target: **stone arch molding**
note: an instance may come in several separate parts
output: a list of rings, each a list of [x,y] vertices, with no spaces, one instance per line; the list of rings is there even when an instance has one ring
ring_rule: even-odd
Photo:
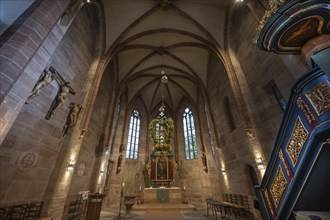
[[[155,6],[145,11],[117,35],[117,37],[103,55],[97,68],[97,72],[89,99],[90,107],[94,106],[97,93],[104,71],[111,61],[121,62],[125,52],[145,50],[144,56],[133,64],[131,68],[123,73],[124,77],[118,76],[119,80],[113,102],[115,106],[119,98],[133,82],[142,77],[152,77],[153,79],[147,82],[138,90],[138,94],[143,97],[143,92],[145,88],[149,88],[151,84],[156,83],[159,76],[154,72],[149,75],[140,73],[144,70],[147,73],[151,72],[149,62],[151,58],[159,55],[171,57],[176,60],[176,64],[180,64],[182,67],[172,66],[177,67],[176,72],[181,71],[182,77],[192,82],[194,89],[201,92],[202,96],[211,115],[213,119],[212,111],[210,111],[210,105],[205,84],[194,68],[191,63],[185,62],[183,57],[175,52],[184,48],[196,49],[203,51],[207,54],[212,53],[222,62],[228,75],[229,81],[234,94],[235,101],[239,108],[240,112],[243,116],[244,125],[247,129],[251,129],[251,123],[248,115],[240,86],[230,59],[227,53],[219,44],[215,37],[201,24],[193,17],[180,8],[176,7],[175,2],[170,4],[167,10],[175,10],[178,15],[183,19],[196,26],[200,34],[175,28],[161,28],[157,27],[132,33],[132,31],[149,17],[162,9],[161,3],[156,3]],[[183,42],[175,43],[166,46],[158,45],[135,43],[141,41],[145,41],[151,36],[159,36],[164,34],[170,34],[178,36],[183,36],[190,39]],[[192,94],[185,88],[180,88],[180,86],[175,86],[184,94]],[[86,121],[90,117],[92,108],[88,108],[85,115]],[[167,64],[160,64],[159,69],[171,65]],[[114,121],[114,110],[110,120],[110,124]],[[133,95],[134,100],[139,95]],[[152,109],[152,105],[146,107]],[[115,74],[120,75],[120,71]],[[197,99],[193,99],[195,104]],[[171,110],[175,113],[175,108]],[[170,106],[174,108],[172,103]],[[211,120],[213,124],[215,120]],[[182,73],[185,70],[186,74]],[[218,147],[221,144],[217,143]]]

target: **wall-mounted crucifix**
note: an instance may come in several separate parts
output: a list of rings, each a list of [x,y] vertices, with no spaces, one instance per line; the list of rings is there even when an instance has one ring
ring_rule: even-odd
[[[71,128],[75,125],[76,125],[78,119],[78,115],[79,115],[82,109],[82,105],[71,102],[69,108],[70,110],[68,114],[67,119],[62,131],[63,135],[63,136],[67,133],[68,133]]]
[[[50,108],[45,118],[45,119],[49,120],[51,117],[58,109],[60,107],[63,105],[66,98],[69,93],[75,95],[75,92],[72,87],[71,87],[69,82],[65,81],[61,75],[56,71],[54,67],[50,67],[49,70],[55,75],[55,79],[58,83],[60,88],[55,98],[52,103]]]
[[[51,72],[49,72],[45,69],[39,78],[36,84],[31,92],[30,97],[29,95],[28,100],[36,96],[38,96],[41,91],[41,89],[45,87],[50,84],[55,77],[55,76],[56,75]]]

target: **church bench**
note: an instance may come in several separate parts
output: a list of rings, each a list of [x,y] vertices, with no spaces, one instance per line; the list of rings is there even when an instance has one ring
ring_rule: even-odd
[[[248,198],[246,195],[231,194],[225,193],[223,195],[223,203],[230,207],[231,211],[236,215],[234,216],[243,216],[249,218],[251,218],[251,213]]]
[[[214,210],[215,206],[214,208],[215,203],[213,198],[208,198],[206,199],[207,207],[207,216],[209,216],[209,209],[213,210],[212,211],[212,215],[214,215]]]
[[[0,219],[3,220],[29,220],[36,219],[40,217],[41,211],[43,204],[43,202],[35,202],[33,203],[27,204],[11,205],[13,206],[0,207]]]
[[[231,218],[231,214],[235,214],[235,218],[239,216],[251,219],[252,218],[249,206],[248,197],[245,195],[230,194],[224,193],[223,196],[223,201],[216,200],[212,198],[210,198],[206,199],[207,207],[207,216],[209,216],[209,211],[211,208],[212,212],[213,217],[215,214],[216,220],[217,218],[217,213],[219,212],[222,218]]]
[[[221,216],[221,218],[230,218],[230,209],[232,204],[217,200],[215,200],[212,198],[208,198],[207,200],[206,198],[207,208],[207,216],[209,216],[209,209],[213,210],[212,211],[212,215],[216,217],[217,220],[217,213],[219,212]]]

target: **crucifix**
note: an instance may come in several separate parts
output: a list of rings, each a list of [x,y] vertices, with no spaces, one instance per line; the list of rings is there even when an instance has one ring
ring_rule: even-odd
[[[59,85],[60,87],[58,92],[55,98],[52,103],[50,108],[45,118],[45,119],[49,120],[51,117],[58,109],[60,107],[63,105],[66,98],[68,94],[76,95],[75,94],[75,92],[72,87],[71,87],[69,82],[65,81],[61,75],[52,67],[50,67],[49,70],[55,75],[55,79]]]
[[[54,74],[49,72],[45,69],[38,80],[36,84],[31,92],[30,96],[27,98],[28,100],[36,96],[38,96],[42,88],[50,84],[54,78],[55,76]]]

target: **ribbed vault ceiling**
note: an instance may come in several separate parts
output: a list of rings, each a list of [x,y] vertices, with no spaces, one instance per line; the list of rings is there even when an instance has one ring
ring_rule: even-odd
[[[225,17],[226,7],[232,0],[174,0],[169,2],[165,1],[145,0],[103,0],[106,20],[106,44],[107,50],[106,54],[109,58],[108,63],[113,59],[117,59],[119,86],[122,90],[128,89],[128,103],[141,95],[149,113],[161,100],[160,71],[164,70],[169,79],[168,83],[163,90],[165,103],[175,112],[181,100],[185,98],[196,103],[198,90],[205,90],[207,81],[207,73],[208,61],[210,53],[218,54],[218,48],[223,48]]]

